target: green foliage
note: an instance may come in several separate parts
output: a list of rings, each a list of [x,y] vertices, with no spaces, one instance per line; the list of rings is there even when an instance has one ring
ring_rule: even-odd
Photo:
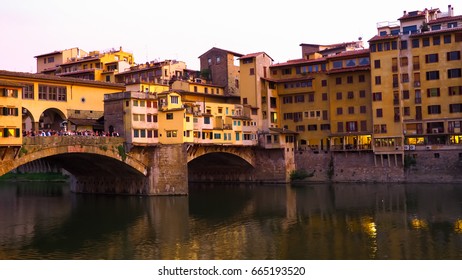
[[[117,147],[118,151],[118,152],[122,159],[122,161],[125,161],[127,156],[126,151],[125,153],[125,149],[123,145],[120,145]]]
[[[334,166],[333,157],[331,156],[329,163],[327,173],[327,177],[328,175],[329,180],[332,180],[334,173],[335,169],[334,171]]]
[[[210,80],[210,76],[211,72],[209,69],[204,69],[200,71],[200,74],[201,78],[205,79],[206,80]]]
[[[411,166],[416,165],[416,159],[414,157],[407,155],[405,155],[404,160],[404,166],[405,168],[409,168]]]
[[[19,155],[20,158],[22,155],[26,155],[28,152],[28,150],[26,148],[22,147],[21,147]]]
[[[302,180],[306,178],[311,177],[314,175],[314,170],[312,173],[308,173],[306,170],[302,169],[297,169],[299,170],[293,170],[290,174],[290,179],[291,181],[298,180]]]
[[[100,149],[106,152],[108,149],[109,148],[105,145],[101,145],[103,146],[100,146]]]

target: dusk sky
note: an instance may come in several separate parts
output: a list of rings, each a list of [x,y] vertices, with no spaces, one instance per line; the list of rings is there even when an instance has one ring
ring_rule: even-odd
[[[365,43],[377,33],[376,24],[383,21],[396,21],[406,11],[422,10],[426,8],[439,8],[443,12],[447,12],[448,5],[454,6],[454,15],[461,15],[462,8],[451,2],[438,0],[428,1],[413,0],[401,1],[392,0],[379,2],[375,1],[261,1],[237,0],[229,1],[197,0],[156,1],[88,0],[74,1],[52,0],[17,0],[2,2],[0,10],[0,27],[2,38],[0,46],[0,70],[26,72],[36,72],[36,60],[34,56],[60,50],[77,47],[89,52],[94,50],[103,51],[122,46],[124,50],[133,52],[136,64],[154,60],[175,59],[186,62],[189,69],[199,69],[199,56],[211,48],[216,47],[243,54],[264,51],[274,59],[274,63],[283,62],[301,57],[300,43],[327,44],[354,41],[361,37]]]

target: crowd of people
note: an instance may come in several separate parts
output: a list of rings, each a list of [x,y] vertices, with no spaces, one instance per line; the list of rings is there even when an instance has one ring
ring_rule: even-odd
[[[49,136],[87,136],[108,137],[119,137],[120,135],[117,131],[109,132],[100,131],[84,130],[75,131],[61,130],[55,130],[49,129],[47,130],[42,130],[36,131],[32,130],[26,131],[23,132],[23,137]]]

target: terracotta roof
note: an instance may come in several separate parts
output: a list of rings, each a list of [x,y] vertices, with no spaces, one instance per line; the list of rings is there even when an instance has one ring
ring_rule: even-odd
[[[85,126],[98,126],[103,125],[97,120],[99,119],[86,119],[72,118],[68,118],[68,121],[76,125]]]
[[[54,75],[40,74],[33,73],[17,72],[8,71],[4,70],[0,70],[0,77],[6,77],[24,79],[43,80],[47,80],[60,83],[69,83],[73,84],[77,83],[80,84],[97,86],[106,87],[125,89],[125,85],[117,83],[102,82],[100,81],[86,80],[78,78],[64,77],[59,77]]]
[[[253,53],[245,55],[239,58],[240,59],[251,58],[256,57],[260,55],[265,55],[269,57],[272,61],[274,61],[269,55],[264,52],[255,52],[257,53]]]
[[[33,57],[36,58],[46,56],[58,54],[60,54],[64,51],[54,51],[54,52],[43,54],[35,56]]]
[[[286,62],[274,64],[269,68],[288,66],[292,65],[313,64],[328,60],[325,58],[319,58],[317,59],[310,59],[312,60],[306,59],[302,59],[290,60]]]
[[[9,81],[4,80],[0,80],[0,86],[16,87],[21,88],[24,86],[23,84]]]
[[[336,69],[332,69],[328,71],[328,74],[332,74],[346,72],[363,71],[364,71],[370,70],[370,65],[365,66],[361,65],[359,66],[347,67]]]
[[[399,38],[399,36],[397,35],[387,35],[383,36],[377,35],[373,37],[367,42],[378,41],[386,40],[395,39]]]
[[[368,49],[363,49],[361,50],[346,51],[332,56],[329,56],[328,59],[330,60],[334,60],[337,58],[342,58],[350,56],[356,56],[365,55],[370,53],[370,50]]]
[[[419,18],[425,17],[425,13],[421,11],[414,11],[410,12],[405,15],[404,15],[397,20],[403,21],[412,20]]]
[[[408,37],[422,37],[436,34],[447,33],[451,33],[455,31],[462,31],[462,27],[458,27],[454,28],[450,28],[437,30],[431,31],[427,31],[422,33],[418,33],[412,34]]]
[[[290,82],[303,81],[316,79],[313,77],[300,77],[298,78],[282,79],[273,80],[274,82],[281,83]]]
[[[429,21],[429,24],[435,24],[445,22],[449,22],[453,21],[462,20],[462,15],[458,15],[460,16],[444,17]]]
[[[240,57],[244,56],[245,55],[241,54],[231,51],[227,50],[214,47],[212,48],[198,57],[199,58],[200,58],[211,51],[216,50],[216,51],[220,51],[232,54],[235,56]]]
[[[288,129],[282,128],[269,128],[270,131],[276,132],[282,134],[299,134],[296,132]]]

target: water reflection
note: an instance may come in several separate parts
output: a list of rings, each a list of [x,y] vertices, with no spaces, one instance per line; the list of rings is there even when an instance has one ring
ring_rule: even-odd
[[[452,185],[325,184],[292,186],[270,185],[191,185],[189,197],[147,197],[84,195],[71,194],[65,184],[35,183],[0,183],[0,259],[7,259],[460,259],[462,255],[462,186]]]

